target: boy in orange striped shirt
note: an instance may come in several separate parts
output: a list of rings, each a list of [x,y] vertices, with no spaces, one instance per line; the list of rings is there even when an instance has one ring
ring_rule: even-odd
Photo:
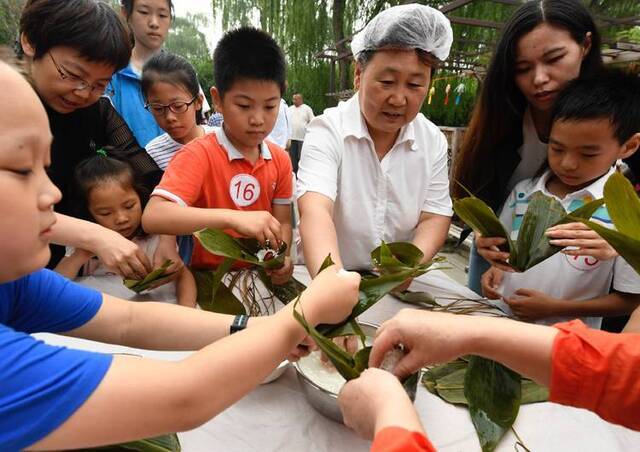
[[[225,117],[222,126],[211,133],[184,146],[172,159],[160,183],[153,192],[143,216],[143,228],[150,233],[179,235],[190,234],[204,228],[223,229],[233,236],[252,237],[273,248],[282,242],[291,244],[291,229],[292,167],[289,157],[282,148],[265,140],[275,125],[281,97],[285,89],[286,65],[282,51],[270,35],[254,28],[244,27],[229,32],[221,39],[214,53],[214,73],[216,86],[210,89],[217,110]],[[191,264],[196,269],[211,269],[220,264],[221,258],[210,254],[196,241]],[[291,260],[287,255],[284,267],[271,273],[273,283],[282,284],[289,280],[293,269]],[[177,116],[166,106],[165,115]]]

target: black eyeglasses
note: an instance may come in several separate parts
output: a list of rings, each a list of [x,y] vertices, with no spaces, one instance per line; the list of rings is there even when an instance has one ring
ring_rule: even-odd
[[[70,85],[74,85],[74,90],[82,91],[88,88],[90,93],[93,93],[94,91],[99,94],[103,94],[107,88],[108,83],[100,83],[98,86],[91,84],[82,78],[71,74],[59,65],[55,60],[50,51],[48,53],[61,79],[68,82]]]
[[[188,109],[191,104],[196,100],[198,96],[194,96],[189,102],[173,102],[169,104],[149,103],[145,104],[145,108],[149,111],[155,116],[164,116],[167,109],[176,114],[185,113]]]

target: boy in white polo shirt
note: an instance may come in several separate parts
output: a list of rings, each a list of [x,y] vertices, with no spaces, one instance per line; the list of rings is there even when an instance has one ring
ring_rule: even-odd
[[[553,120],[548,149],[548,170],[538,178],[528,179],[516,185],[499,216],[513,239],[517,237],[522,220],[532,194],[539,191],[560,201],[566,210],[573,210],[592,200],[602,197],[605,182],[615,170],[615,161],[631,156],[640,144],[640,81],[637,77],[611,72],[593,78],[574,81],[559,95],[552,114]],[[506,273],[492,266],[482,277],[483,292],[490,298],[502,298],[510,310],[520,319],[548,324],[579,317],[590,327],[600,329],[602,317],[629,314],[640,302],[640,277],[620,256],[605,262],[589,256],[575,256],[559,253],[523,273]],[[593,216],[593,220],[612,227],[606,207],[600,207]]]

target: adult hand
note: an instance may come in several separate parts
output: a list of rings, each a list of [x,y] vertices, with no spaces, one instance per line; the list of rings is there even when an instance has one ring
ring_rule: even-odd
[[[370,368],[363,372],[359,378],[351,380],[344,385],[339,394],[338,401],[345,425],[351,428],[363,438],[371,440],[377,432],[391,425],[400,426],[412,431],[422,431],[422,427],[414,408],[404,389],[397,378],[389,372],[380,369]]]
[[[498,237],[484,237],[478,232],[474,232],[475,238],[475,243],[478,254],[481,256],[493,266],[501,270],[508,272],[513,272],[515,271],[508,262],[509,257],[509,253],[500,250],[499,246],[506,243],[506,239]]]
[[[233,211],[231,219],[231,228],[243,236],[248,237],[256,238],[260,243],[276,249],[283,240],[281,226],[278,220],[268,212],[264,211]]]
[[[144,278],[152,269],[152,266],[144,252],[134,243],[115,231],[100,226],[99,234],[95,239],[91,250],[103,263],[107,267],[115,271],[125,278],[136,279]]]
[[[284,263],[283,267],[275,270],[270,270],[266,272],[270,277],[273,284],[277,285],[281,285],[287,283],[291,278],[293,274],[293,264],[291,259],[289,256],[285,256]]]
[[[338,270],[337,266],[332,265],[318,274],[303,293],[298,310],[302,310],[308,322],[315,325],[320,323],[335,324],[347,319],[358,300],[358,292],[360,280],[360,275],[355,272],[349,272],[342,269]]]
[[[603,239],[594,231],[582,223],[577,222],[554,226],[546,230],[546,234],[549,239],[550,244],[561,247],[574,247],[576,248],[562,250],[562,253],[574,256],[591,256],[599,260],[605,261],[617,257],[618,253]]]
[[[472,317],[441,313],[437,313],[411,309],[403,309],[391,319],[383,323],[377,330],[369,360],[369,367],[379,367],[386,353],[401,343],[405,353],[392,372],[401,379],[427,364],[448,362],[464,354],[464,344],[467,339],[467,333],[473,330]]]
[[[511,310],[519,319],[527,321],[532,321],[553,316],[558,315],[558,310],[563,307],[563,301],[549,296],[541,292],[531,289],[518,289],[512,297],[505,297],[504,300],[509,306]]]
[[[505,272],[495,267],[492,267],[484,273],[481,278],[481,283],[482,291],[485,297],[489,299],[497,300],[502,298],[502,296],[497,290],[501,283]]]

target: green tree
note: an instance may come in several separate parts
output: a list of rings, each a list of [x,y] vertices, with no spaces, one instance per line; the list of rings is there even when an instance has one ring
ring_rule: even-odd
[[[12,46],[14,43],[18,33],[20,15],[23,7],[27,0],[0,0],[0,44]]]
[[[186,58],[194,67],[197,73],[201,85],[210,103],[211,103],[209,89],[213,84],[213,66],[211,52],[206,41],[206,37],[199,29],[209,26],[208,20],[206,16],[202,14],[189,14],[185,17],[175,17],[165,43],[165,48],[170,51]]]

